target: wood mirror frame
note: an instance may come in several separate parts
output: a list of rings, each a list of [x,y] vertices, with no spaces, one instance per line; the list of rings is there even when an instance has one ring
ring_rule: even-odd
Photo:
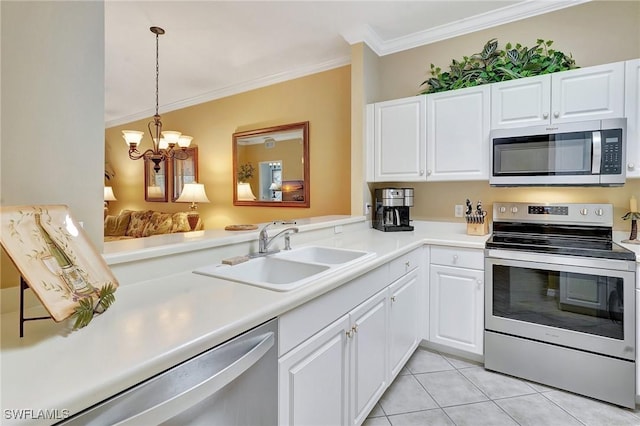
[[[233,205],[238,206],[291,207],[310,207],[309,139],[309,121],[233,133]],[[244,182],[240,181],[238,172],[247,164],[253,166],[253,175]],[[248,184],[255,199],[243,198],[238,189],[238,183]]]

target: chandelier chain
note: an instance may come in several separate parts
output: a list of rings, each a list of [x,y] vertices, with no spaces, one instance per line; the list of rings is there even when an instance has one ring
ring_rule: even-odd
[[[177,134],[177,140],[173,139],[163,148],[159,147],[162,137],[162,122],[159,113],[159,35],[165,34],[164,29],[154,26],[149,29],[156,37],[156,53],[155,57],[156,63],[155,78],[156,82],[155,93],[155,114],[152,121],[148,122],[147,127],[152,140],[153,147],[142,152],[138,151],[138,145],[142,137],[142,132],[130,131],[123,131],[123,136],[129,147],[129,158],[133,160],[143,159],[152,161],[154,164],[153,171],[158,172],[161,168],[160,164],[168,159],[173,158],[181,160],[187,159],[189,156],[187,149],[191,141],[192,137],[184,135],[180,138],[181,132],[170,132],[175,139]],[[186,139],[186,144],[181,144],[182,139]],[[174,149],[177,145],[180,149],[178,150]]]
[[[156,89],[155,93],[156,101],[156,107],[155,114],[159,116],[159,34],[156,33]]]

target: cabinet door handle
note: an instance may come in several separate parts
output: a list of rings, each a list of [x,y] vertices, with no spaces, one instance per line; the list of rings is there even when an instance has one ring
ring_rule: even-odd
[[[421,175],[419,176],[423,176],[424,174],[424,170],[420,170],[419,174]]]
[[[543,118],[546,119],[550,116],[549,115],[546,111],[544,114],[543,112]]]
[[[405,264],[406,268],[410,268],[411,264],[410,266],[410,261],[409,261],[405,262]]]
[[[427,175],[431,175],[432,173],[432,171],[431,170],[427,170]]]
[[[630,170],[634,170],[635,166],[634,163],[629,163],[628,165],[628,169]]]
[[[477,288],[480,289],[481,289],[482,285],[482,281],[483,280],[479,279],[477,281]]]
[[[557,118],[560,116],[559,112],[554,112],[554,117]]]
[[[357,325],[353,325],[355,326],[352,326],[352,330],[355,334],[356,333],[358,332],[358,328]]]
[[[396,296],[392,296],[391,299],[392,302],[395,302],[396,300]]]
[[[453,262],[454,264],[457,263],[458,259],[458,255],[453,255]]]
[[[346,336],[349,338],[351,338],[353,334],[353,330],[351,329],[350,329],[346,331]]]

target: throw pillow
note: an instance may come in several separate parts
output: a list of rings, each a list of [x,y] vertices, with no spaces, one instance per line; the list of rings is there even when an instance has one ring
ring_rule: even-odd
[[[172,214],[170,213],[153,212],[148,221],[143,231],[142,236],[144,237],[154,235],[165,234],[170,232],[172,228],[173,221],[172,220]]]
[[[187,218],[188,212],[178,212],[173,214],[172,219],[173,219],[173,223],[171,231],[172,233],[179,232],[190,232],[190,226]]]
[[[130,220],[130,213],[128,214],[123,214],[116,216],[109,215],[105,218],[104,225],[104,236],[124,236],[128,227]]]
[[[137,237],[135,238],[141,237],[147,224],[147,223],[153,212],[150,210],[145,211],[133,211],[131,214],[131,218],[125,235],[128,236]]]

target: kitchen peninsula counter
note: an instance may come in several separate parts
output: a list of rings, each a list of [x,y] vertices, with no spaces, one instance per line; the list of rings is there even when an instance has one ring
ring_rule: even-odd
[[[372,251],[377,255],[293,291],[279,292],[194,274],[191,265],[169,274],[148,271],[150,279],[123,279],[116,293],[116,302],[106,313],[95,318],[87,328],[72,331],[72,322],[33,321],[25,324],[25,338],[18,338],[18,311],[2,314],[1,365],[2,424],[49,424],[82,410],[272,318],[276,317],[416,248],[426,244],[482,249],[488,236],[468,236],[465,223],[414,222],[415,231],[386,233],[371,229],[363,217],[331,216],[298,221],[300,232],[291,238],[293,249],[309,244]],[[203,266],[257,247],[257,231],[234,234],[224,231],[201,231],[190,241],[167,244],[136,242],[137,247],[122,251],[120,244],[105,250],[104,257],[114,270],[123,265],[143,263],[155,257],[166,263],[168,257],[180,253],[203,261],[192,253],[216,247],[229,247],[224,257],[208,256],[209,261],[196,266]],[[40,308],[34,307],[26,312],[27,316],[42,315]],[[31,418],[16,422],[17,410]],[[32,418],[44,414],[38,410],[49,410],[42,418]]]

